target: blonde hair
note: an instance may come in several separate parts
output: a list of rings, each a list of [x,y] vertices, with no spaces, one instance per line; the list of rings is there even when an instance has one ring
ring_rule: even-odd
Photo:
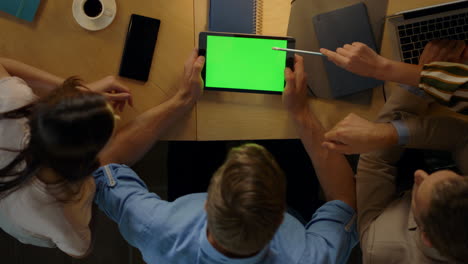
[[[242,255],[252,254],[261,250],[273,237],[282,222],[286,208],[286,180],[284,174],[270,153],[260,145],[254,144],[247,144],[231,149],[225,162],[215,173],[209,186],[206,207],[208,222],[208,229],[213,237],[223,248],[232,253]]]

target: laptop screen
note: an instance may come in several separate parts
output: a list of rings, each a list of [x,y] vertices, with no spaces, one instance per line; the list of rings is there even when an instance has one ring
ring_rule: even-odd
[[[432,15],[446,12],[468,8],[468,1],[456,1],[454,2],[441,4],[412,10],[408,10],[401,13],[396,13],[399,14],[403,14],[404,19],[410,19],[415,18]]]

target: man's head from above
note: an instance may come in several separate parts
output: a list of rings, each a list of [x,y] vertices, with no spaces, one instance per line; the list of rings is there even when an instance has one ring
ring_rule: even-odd
[[[445,170],[439,171],[429,174],[421,170],[417,170],[414,175],[415,181],[413,188],[413,194],[412,209],[416,222],[421,231],[422,240],[427,246],[436,248],[441,254],[455,261],[466,263],[468,260],[468,229],[467,225],[468,221],[468,177],[463,177],[451,171]]]
[[[271,154],[264,147],[254,144],[247,144],[231,149],[224,164],[216,171],[212,178],[208,191],[206,207],[208,222],[208,229],[210,236],[216,243],[220,247],[231,255],[240,257],[252,255],[262,250],[273,237],[282,222],[286,208],[286,180],[284,174]]]

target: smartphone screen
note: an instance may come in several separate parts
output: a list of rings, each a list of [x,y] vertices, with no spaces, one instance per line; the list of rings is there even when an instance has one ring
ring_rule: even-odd
[[[129,25],[119,73],[120,76],[142,81],[147,82],[149,75],[151,66],[159,29],[160,25],[160,20],[143,16],[132,14]]]

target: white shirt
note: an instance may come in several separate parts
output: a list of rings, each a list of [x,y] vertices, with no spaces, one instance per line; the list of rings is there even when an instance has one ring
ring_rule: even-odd
[[[69,255],[80,256],[86,253],[90,245],[91,237],[89,226],[95,189],[94,181],[91,176],[84,182],[78,194],[67,202],[61,202],[56,199],[66,193],[63,183],[50,185],[42,182],[34,176],[29,182],[0,200],[0,228],[23,243],[44,247],[57,247]],[[0,113],[6,112],[23,106],[38,99],[24,81],[16,77],[0,78]],[[26,117],[21,119],[0,119],[0,148],[5,148],[17,150],[22,150],[29,141],[29,130]],[[4,167],[12,161],[18,153],[0,150],[0,168]]]

